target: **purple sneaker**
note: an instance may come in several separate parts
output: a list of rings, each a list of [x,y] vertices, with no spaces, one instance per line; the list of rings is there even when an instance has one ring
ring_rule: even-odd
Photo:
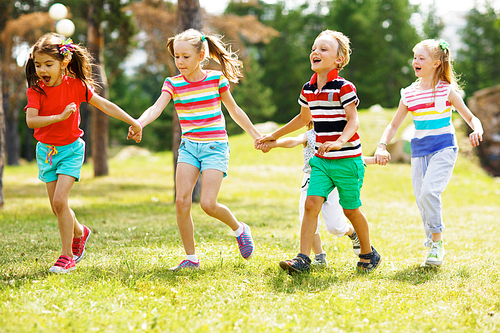
[[[244,229],[243,232],[240,236],[236,238],[239,248],[241,255],[244,259],[250,259],[253,254],[255,249],[253,239],[252,239],[250,227],[246,224],[242,222],[239,222],[243,225]]]
[[[198,269],[200,266],[200,262],[196,263],[192,261],[185,259],[187,260],[184,260],[177,266],[170,268],[170,271],[178,271],[184,269]]]
[[[84,225],[82,225],[84,230],[83,231],[84,233],[82,237],[77,238],[73,238],[72,248],[73,256],[75,263],[79,263],[83,258],[85,253],[85,246],[91,234],[91,230],[87,227]]]

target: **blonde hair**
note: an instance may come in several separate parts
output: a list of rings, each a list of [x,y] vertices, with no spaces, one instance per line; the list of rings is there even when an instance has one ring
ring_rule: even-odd
[[[87,87],[96,85],[91,76],[92,72],[92,57],[86,48],[80,45],[70,42],[71,49],[70,53],[63,54],[61,48],[64,41],[63,36],[53,33],[49,33],[40,37],[31,49],[25,68],[26,77],[28,85],[28,89],[32,87],[37,92],[45,94],[44,90],[39,86],[40,79],[36,73],[35,60],[36,53],[47,54],[59,62],[68,61],[65,74],[81,80]]]
[[[350,55],[352,51],[350,47],[350,42],[349,38],[342,33],[338,31],[330,30],[325,30],[320,33],[316,39],[322,36],[326,35],[330,36],[336,40],[338,44],[338,51],[337,56],[343,56],[344,58],[343,62],[339,64],[338,69],[339,71],[349,63],[350,59]]]
[[[440,80],[444,81],[452,85],[456,89],[460,89],[459,84],[457,76],[454,72],[450,52],[448,47],[448,43],[442,40],[427,39],[422,41],[415,45],[413,52],[419,46],[425,47],[428,51],[433,60],[439,60],[441,64],[436,69],[435,74],[432,81],[432,86],[435,87]]]
[[[227,79],[232,82],[238,82],[238,78],[243,76],[241,70],[243,66],[242,62],[238,58],[236,53],[231,51],[221,40],[219,37],[210,35],[204,35],[196,29],[189,29],[173,37],[170,37],[167,42],[167,48],[172,57],[175,54],[174,49],[175,42],[180,41],[188,41],[195,51],[198,54],[205,50],[205,58],[211,58],[221,65],[222,72]]]

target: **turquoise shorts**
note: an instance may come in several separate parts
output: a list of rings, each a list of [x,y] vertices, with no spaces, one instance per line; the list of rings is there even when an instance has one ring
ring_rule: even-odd
[[[218,141],[212,142],[196,142],[183,138],[178,151],[178,163],[186,163],[197,167],[202,172],[207,169],[213,169],[222,171],[224,178],[227,174],[229,159],[230,149],[227,141],[219,142]]]
[[[345,209],[355,209],[361,206],[360,191],[363,184],[365,170],[363,162],[361,157],[338,159],[326,159],[313,156],[308,163],[311,165],[311,174],[309,187],[307,193],[308,196],[318,196],[327,198],[329,194],[334,188],[338,189],[340,200],[340,205]]]
[[[62,174],[74,177],[78,182],[79,180],[85,154],[85,142],[80,138],[71,144],[60,146],[54,146],[38,142],[36,148],[36,157],[39,170],[39,179],[45,183],[56,181],[59,174]]]

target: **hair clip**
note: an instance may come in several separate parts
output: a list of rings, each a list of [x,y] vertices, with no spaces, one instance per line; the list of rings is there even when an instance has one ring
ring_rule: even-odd
[[[439,45],[445,52],[446,50],[447,49],[449,45],[446,41],[442,40],[440,42],[439,40]]]
[[[68,38],[66,41],[62,41],[60,45],[59,46],[59,51],[61,55],[67,56],[72,55],[75,48],[75,47],[71,38]]]
[[[204,42],[206,41],[206,36],[205,35],[201,35],[201,41]]]

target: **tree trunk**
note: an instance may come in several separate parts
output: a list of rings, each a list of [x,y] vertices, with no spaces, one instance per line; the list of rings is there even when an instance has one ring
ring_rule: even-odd
[[[87,105],[91,115],[91,137],[92,153],[94,168],[94,177],[108,175],[108,151],[109,129],[109,119],[107,115],[91,105]],[[95,94],[96,93],[107,99],[107,83],[104,68],[102,52],[104,45],[104,39],[100,25],[96,20],[97,3],[101,3],[103,1],[92,1],[89,6],[88,27],[87,38],[88,36],[88,42],[87,46],[89,51],[94,58],[95,64],[93,67],[93,78],[96,84]]]
[[[3,97],[2,88],[3,78],[2,71],[0,65],[0,208],[2,208],[4,204],[3,178],[4,163],[5,157],[5,121],[3,103]]]
[[[201,13],[199,0],[178,0],[177,17],[178,28],[179,32],[192,28],[199,30],[202,30],[201,17]],[[174,182],[175,180],[175,172],[177,164],[178,154],[178,150],[181,138],[181,130],[177,113],[175,111],[173,117],[172,134],[173,138],[172,149],[174,157]],[[192,198],[193,202],[199,202],[201,193],[201,173],[192,193]]]

